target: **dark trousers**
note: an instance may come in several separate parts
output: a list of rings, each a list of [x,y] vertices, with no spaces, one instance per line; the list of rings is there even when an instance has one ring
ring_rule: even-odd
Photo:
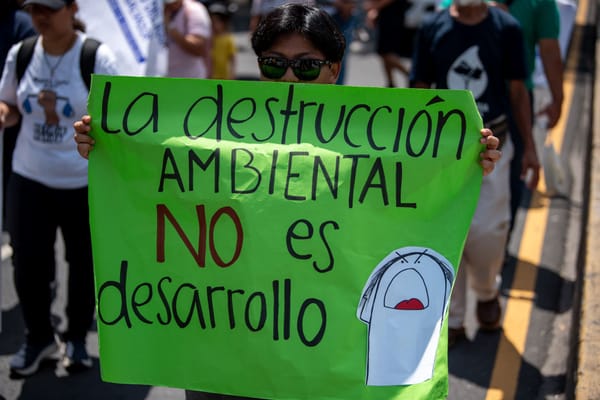
[[[55,245],[57,228],[61,229],[65,247],[65,258],[68,264],[67,303],[65,311],[69,325],[64,335],[64,340],[75,340],[84,339],[93,321],[95,303],[87,188],[75,189],[53,189],[14,173],[9,178],[7,198],[8,225],[13,251],[14,281],[26,329],[26,339],[31,343],[43,344],[53,339],[54,335],[50,312],[52,302],[50,283],[54,279],[55,263]]]

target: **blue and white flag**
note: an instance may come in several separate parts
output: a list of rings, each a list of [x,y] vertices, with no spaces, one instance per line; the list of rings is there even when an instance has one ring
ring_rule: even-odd
[[[86,25],[87,34],[107,44],[115,54],[119,63],[119,68],[123,75],[146,76],[163,76],[166,70],[167,55],[166,40],[163,24],[163,0],[102,0],[100,1],[83,1],[79,3],[79,16]]]

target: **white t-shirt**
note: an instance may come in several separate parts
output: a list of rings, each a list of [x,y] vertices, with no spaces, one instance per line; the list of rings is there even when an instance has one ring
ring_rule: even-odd
[[[191,34],[203,37],[209,42],[212,32],[211,21],[210,16],[205,6],[199,2],[192,0],[184,0],[182,6],[168,26],[173,27],[184,35]],[[176,43],[169,41],[168,51],[169,51],[167,76],[171,77],[194,78],[208,78],[208,70],[207,57],[210,53],[208,49],[204,57],[191,54],[184,50]]]
[[[27,178],[53,188],[64,189],[81,188],[87,186],[87,161],[78,154],[73,135],[73,123],[87,113],[87,104],[88,90],[81,76],[80,69],[80,52],[85,35],[79,32],[73,47],[61,56],[50,56],[43,51],[41,40],[37,40],[31,60],[18,86],[16,76],[16,58],[20,44],[14,45],[9,51],[0,83],[0,100],[8,104],[17,106],[22,116],[22,122],[13,156],[13,171]],[[112,75],[118,74],[115,58],[107,45],[101,44],[96,53],[94,73]]]

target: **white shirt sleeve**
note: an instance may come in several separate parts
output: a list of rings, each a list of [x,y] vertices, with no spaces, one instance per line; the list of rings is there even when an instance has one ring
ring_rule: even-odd
[[[0,100],[11,105],[16,105],[17,101],[17,91],[16,68],[16,58],[19,47],[20,49],[20,44],[14,44],[11,48],[7,56],[5,64],[0,81]]]
[[[107,75],[118,75],[119,71],[115,55],[114,54],[107,45],[102,43],[97,50],[94,69],[94,73],[98,74]]]
[[[200,37],[209,38],[211,37],[212,30],[210,16],[206,8],[203,4],[199,3],[193,3],[185,9],[187,21],[187,33],[200,36]]]

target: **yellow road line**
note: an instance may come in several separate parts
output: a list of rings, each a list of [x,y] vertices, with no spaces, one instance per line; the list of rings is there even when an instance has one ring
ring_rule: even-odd
[[[503,323],[503,329],[497,351],[486,400],[507,400],[515,398],[519,372],[525,347],[531,314],[535,298],[535,285],[537,277],[537,269],[540,264],[549,210],[549,201],[535,192],[530,202],[539,206],[528,210],[524,226],[513,283],[513,288],[509,293]],[[576,28],[585,25],[588,5],[588,0],[580,0],[571,42],[571,47],[574,51],[570,52],[564,76],[564,93],[563,114],[557,125],[547,134],[559,154],[562,147],[568,114],[571,108],[574,88],[576,66],[581,40],[581,30]],[[538,190],[545,192],[544,180],[542,176]]]
[[[514,399],[518,380],[519,371],[525,347],[531,313],[535,296],[535,283],[537,276],[537,268],[540,263],[547,218],[548,214],[548,205],[546,204],[538,208],[529,210],[526,218],[523,237],[520,246],[513,284],[519,290],[520,296],[507,298],[502,332],[496,355],[494,366],[486,400],[505,400]]]

